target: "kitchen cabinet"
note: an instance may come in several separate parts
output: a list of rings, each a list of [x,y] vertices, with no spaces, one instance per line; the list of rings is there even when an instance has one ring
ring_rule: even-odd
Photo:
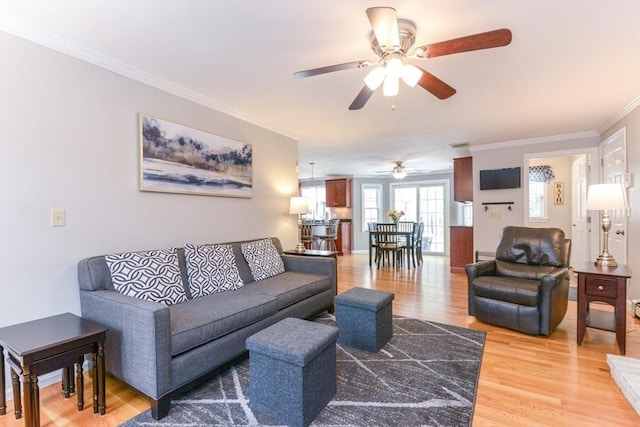
[[[473,227],[465,226],[450,226],[450,273],[465,273],[464,266],[474,262],[473,245]]]
[[[351,207],[351,179],[344,179],[328,180],[325,182],[326,202],[327,207]]]
[[[351,231],[352,229],[351,222],[347,222],[341,221],[338,228],[338,232],[336,242],[336,249],[339,255],[351,254],[352,240],[352,235]]]
[[[473,182],[472,161],[472,157],[464,157],[460,158],[455,158],[454,161],[453,177],[454,181],[453,185],[454,187],[454,200],[460,202],[469,202],[473,201]]]

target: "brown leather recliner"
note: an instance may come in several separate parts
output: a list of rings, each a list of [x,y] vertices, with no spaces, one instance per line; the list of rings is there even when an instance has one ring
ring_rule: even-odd
[[[500,326],[519,331],[527,334],[548,336],[564,318],[567,309],[569,286],[569,264],[571,241],[565,238],[564,232],[557,228],[535,228],[508,226],[503,229],[494,260],[477,262],[465,266],[468,282],[468,313],[483,322]]]

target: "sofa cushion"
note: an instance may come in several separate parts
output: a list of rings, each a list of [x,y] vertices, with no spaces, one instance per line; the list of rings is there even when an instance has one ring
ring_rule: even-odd
[[[203,245],[185,244],[184,248],[188,278],[189,287],[192,297],[196,298],[218,292],[240,289],[244,284],[240,277],[231,245],[225,244]]]
[[[177,250],[173,248],[168,249],[123,253],[106,255],[105,259],[110,272],[114,287],[119,292],[126,295],[149,301],[170,305],[177,304],[188,300],[183,286],[177,254]]]
[[[277,311],[277,302],[275,298],[265,294],[255,293],[245,293],[240,290],[212,294],[190,300],[184,303],[169,307],[171,327],[171,350],[172,356],[179,354],[256,322],[273,314]]]
[[[481,276],[473,279],[472,284],[473,290],[476,296],[527,306],[538,306],[538,300],[540,281],[499,276]]]
[[[277,298],[278,306],[278,311],[302,300],[331,288],[331,280],[326,276],[288,271],[278,275],[261,281],[248,284],[243,287],[242,292],[249,293],[258,293],[271,296]]]
[[[268,238],[266,239],[258,240],[241,244],[241,248],[243,255],[247,262],[250,268],[255,281],[260,281],[279,274],[285,272],[284,264],[280,255],[272,240]]]

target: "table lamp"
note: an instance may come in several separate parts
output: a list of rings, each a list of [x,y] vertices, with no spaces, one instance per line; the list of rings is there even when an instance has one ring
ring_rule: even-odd
[[[295,248],[295,252],[305,252],[305,248],[302,242],[301,229],[302,223],[302,219],[301,215],[309,213],[309,203],[307,197],[302,197],[296,196],[290,198],[290,209],[289,214],[298,214],[298,242]]]
[[[616,267],[617,263],[614,258],[608,251],[608,247],[609,231],[611,227],[611,220],[608,213],[608,210],[627,209],[625,190],[622,183],[604,183],[590,185],[588,189],[586,207],[587,210],[602,210],[602,228],[604,235],[602,252],[595,261],[595,265],[603,268],[612,267]]]

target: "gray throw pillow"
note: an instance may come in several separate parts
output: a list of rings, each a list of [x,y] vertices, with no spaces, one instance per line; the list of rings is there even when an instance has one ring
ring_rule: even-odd
[[[243,281],[240,277],[231,245],[225,244],[204,245],[184,244],[185,254],[189,284],[189,288],[193,298],[195,298],[214,293],[238,289],[244,285]]]
[[[110,272],[115,289],[122,294],[149,301],[170,305],[181,303],[187,300],[181,277],[176,247],[170,249],[112,254],[104,256]]]

